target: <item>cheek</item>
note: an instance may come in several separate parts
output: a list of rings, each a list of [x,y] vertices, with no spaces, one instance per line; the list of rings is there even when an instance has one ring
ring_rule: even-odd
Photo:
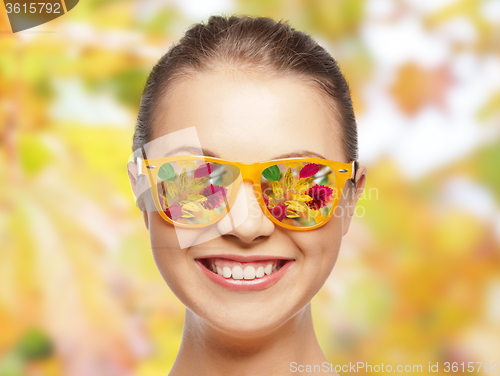
[[[197,244],[203,243],[221,235],[215,226],[209,226],[197,229],[188,229],[173,225],[167,222],[156,212],[149,212],[149,218],[150,224],[149,228],[151,245],[154,251],[162,250],[165,252],[177,251],[174,253],[184,253],[191,247]]]
[[[310,287],[315,292],[321,288],[332,271],[338,256],[342,239],[342,218],[333,216],[326,225],[311,231],[290,233],[290,236],[300,250],[301,254],[302,272],[305,275],[311,276]]]
[[[149,220],[149,224],[150,240],[153,251],[158,253],[163,252],[169,252],[180,249],[180,245],[178,240],[174,226],[167,223],[160,216],[157,212],[148,212]]]
[[[297,232],[293,234],[294,240],[301,250],[305,259],[313,259],[316,261],[326,261],[330,259],[336,259],[336,255],[338,254],[342,238],[342,230],[343,222],[341,217],[338,217],[334,214],[327,224],[315,230],[302,232]]]
[[[187,229],[176,227],[168,223],[156,212],[151,212],[149,215],[149,224],[150,240],[155,263],[162,277],[176,297],[186,305],[190,305],[190,299],[197,296],[197,292],[200,288],[196,283],[196,278],[193,278],[193,271],[198,267],[189,255],[189,250],[192,243],[201,242],[203,243],[207,237],[212,239],[214,230],[213,228]],[[180,244],[183,244],[182,249]]]
[[[182,291],[190,279],[184,280],[185,276],[185,271],[188,266],[187,262],[186,249],[181,249],[179,243],[176,228],[168,223],[160,217],[158,213],[150,213],[150,224],[149,228],[151,245],[155,263],[162,277],[174,294],[181,300]]]

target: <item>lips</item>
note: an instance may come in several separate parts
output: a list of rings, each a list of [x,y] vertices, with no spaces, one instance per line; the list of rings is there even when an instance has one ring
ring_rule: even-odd
[[[214,256],[195,259],[203,272],[210,279],[221,286],[234,290],[256,290],[268,288],[277,282],[285,273],[292,264],[294,260],[281,258],[262,258],[234,256]]]

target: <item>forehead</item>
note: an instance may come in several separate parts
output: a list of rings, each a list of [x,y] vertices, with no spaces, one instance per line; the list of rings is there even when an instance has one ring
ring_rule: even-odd
[[[182,79],[169,88],[169,92],[162,100],[155,126],[154,138],[189,127],[195,126],[202,148],[214,152],[220,158],[248,163],[269,160],[282,155],[298,151],[311,151],[333,160],[343,160],[339,132],[340,128],[334,119],[325,99],[319,92],[299,79],[290,77],[250,76],[238,71],[226,69],[207,73],[201,73]]]

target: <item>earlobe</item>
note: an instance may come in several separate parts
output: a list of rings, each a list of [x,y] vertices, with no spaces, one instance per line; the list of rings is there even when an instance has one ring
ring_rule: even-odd
[[[366,179],[366,176],[367,172],[365,167],[361,166],[358,170],[355,177],[356,181],[356,189],[355,193],[356,197],[355,196],[356,204],[362,195],[364,191]]]
[[[149,231],[149,219],[148,212],[146,210],[142,210],[142,213],[145,225],[147,230]]]
[[[137,164],[133,162],[129,162],[127,165],[127,169],[129,178],[134,196],[135,197],[137,197],[136,191],[137,189]]]

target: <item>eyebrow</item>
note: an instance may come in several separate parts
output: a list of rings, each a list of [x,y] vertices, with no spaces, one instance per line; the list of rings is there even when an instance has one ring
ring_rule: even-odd
[[[323,159],[327,159],[320,154],[318,154],[318,153],[306,150],[300,150],[302,151],[297,151],[280,155],[273,158],[271,159],[281,159],[299,157],[311,157]]]
[[[210,151],[211,150],[196,147],[186,146],[181,146],[165,154],[164,156],[167,157],[177,153],[181,151],[185,151],[193,155],[209,156],[212,157],[216,158],[220,158],[217,154]]]
[[[198,155],[205,156],[222,159],[218,154],[207,149],[188,146],[181,146],[169,152],[164,155],[166,157],[177,153],[181,151],[185,151],[193,155]],[[326,158],[320,154],[311,151],[305,150],[300,150],[288,153],[287,153],[273,157],[271,160],[277,159],[281,159],[299,157],[312,157],[326,160]]]

